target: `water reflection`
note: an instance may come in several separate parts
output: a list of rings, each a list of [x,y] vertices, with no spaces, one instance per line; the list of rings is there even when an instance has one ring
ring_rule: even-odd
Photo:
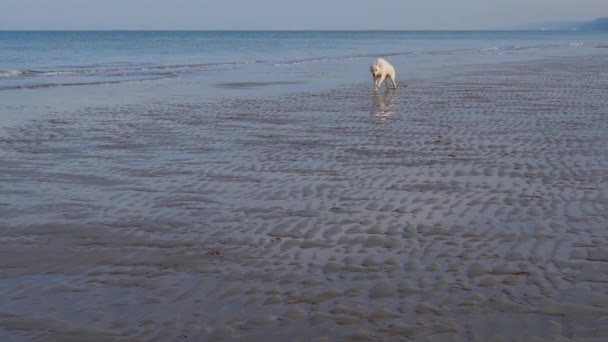
[[[395,89],[389,89],[382,93],[375,92],[372,97],[373,105],[371,112],[374,123],[384,123],[386,119],[392,116],[394,112],[394,101]]]

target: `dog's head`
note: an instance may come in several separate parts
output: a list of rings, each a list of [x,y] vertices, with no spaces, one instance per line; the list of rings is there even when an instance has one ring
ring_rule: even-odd
[[[380,77],[381,75],[380,66],[376,64],[373,64],[371,67],[371,72],[373,77]]]

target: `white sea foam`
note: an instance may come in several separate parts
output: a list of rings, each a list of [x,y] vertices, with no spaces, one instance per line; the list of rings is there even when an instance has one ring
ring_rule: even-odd
[[[7,70],[9,71],[0,70],[0,77],[19,77],[23,75],[23,71],[17,70]]]

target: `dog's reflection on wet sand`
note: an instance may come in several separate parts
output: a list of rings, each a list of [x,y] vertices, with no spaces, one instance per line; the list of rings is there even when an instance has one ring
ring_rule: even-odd
[[[396,91],[393,89],[389,89],[382,93],[374,93],[372,97],[373,106],[371,111],[372,117],[375,123],[384,123],[385,120],[393,115],[394,111],[394,96]]]

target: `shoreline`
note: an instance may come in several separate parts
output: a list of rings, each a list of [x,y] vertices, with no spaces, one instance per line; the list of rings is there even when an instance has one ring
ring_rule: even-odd
[[[3,85],[10,88],[11,79],[26,88],[0,90],[0,128],[23,124],[32,119],[45,118],[52,114],[70,113],[90,106],[114,106],[137,105],[159,101],[174,101],[200,104],[214,99],[257,98],[329,90],[369,82],[369,64],[375,55],[383,54],[378,51],[368,51],[367,53],[319,56],[311,55],[299,60],[294,56],[278,59],[243,56],[237,61],[227,63],[216,58],[201,64],[200,60],[176,61],[157,64],[134,66],[98,64],[97,68],[89,65],[87,69],[43,68],[39,72],[31,71],[37,67],[21,67],[25,73],[83,73],[75,78],[63,76],[57,78],[31,77],[22,79],[0,78],[8,83]],[[389,48],[387,55],[398,71],[397,79],[406,83],[440,77],[449,77],[456,70],[487,64],[534,61],[539,59],[576,57],[592,55],[606,55],[601,40],[579,37],[583,44],[573,37],[571,43],[558,45],[535,45],[525,44],[520,47],[513,45],[501,45],[501,41],[480,43],[463,48],[447,41],[447,46],[426,49],[422,46]],[[148,68],[162,70],[161,79],[147,79],[153,75],[139,76],[130,74],[135,70]],[[223,87],[218,85],[229,83],[249,84],[262,81],[275,84],[267,87]],[[101,74],[92,78],[85,76],[94,71],[111,70],[117,71],[124,69],[125,75]]]
[[[565,57],[547,60],[463,67],[449,77],[422,78],[406,88],[372,95],[370,82],[318,92],[306,92],[272,97],[220,99],[97,106],[5,128],[0,140],[1,217],[6,219],[0,238],[0,258],[4,261],[0,286],[0,337],[9,339],[206,340],[314,339],[325,340],[431,339],[435,340],[546,339],[606,339],[608,274],[608,209],[607,88],[608,62],[602,57]]]

